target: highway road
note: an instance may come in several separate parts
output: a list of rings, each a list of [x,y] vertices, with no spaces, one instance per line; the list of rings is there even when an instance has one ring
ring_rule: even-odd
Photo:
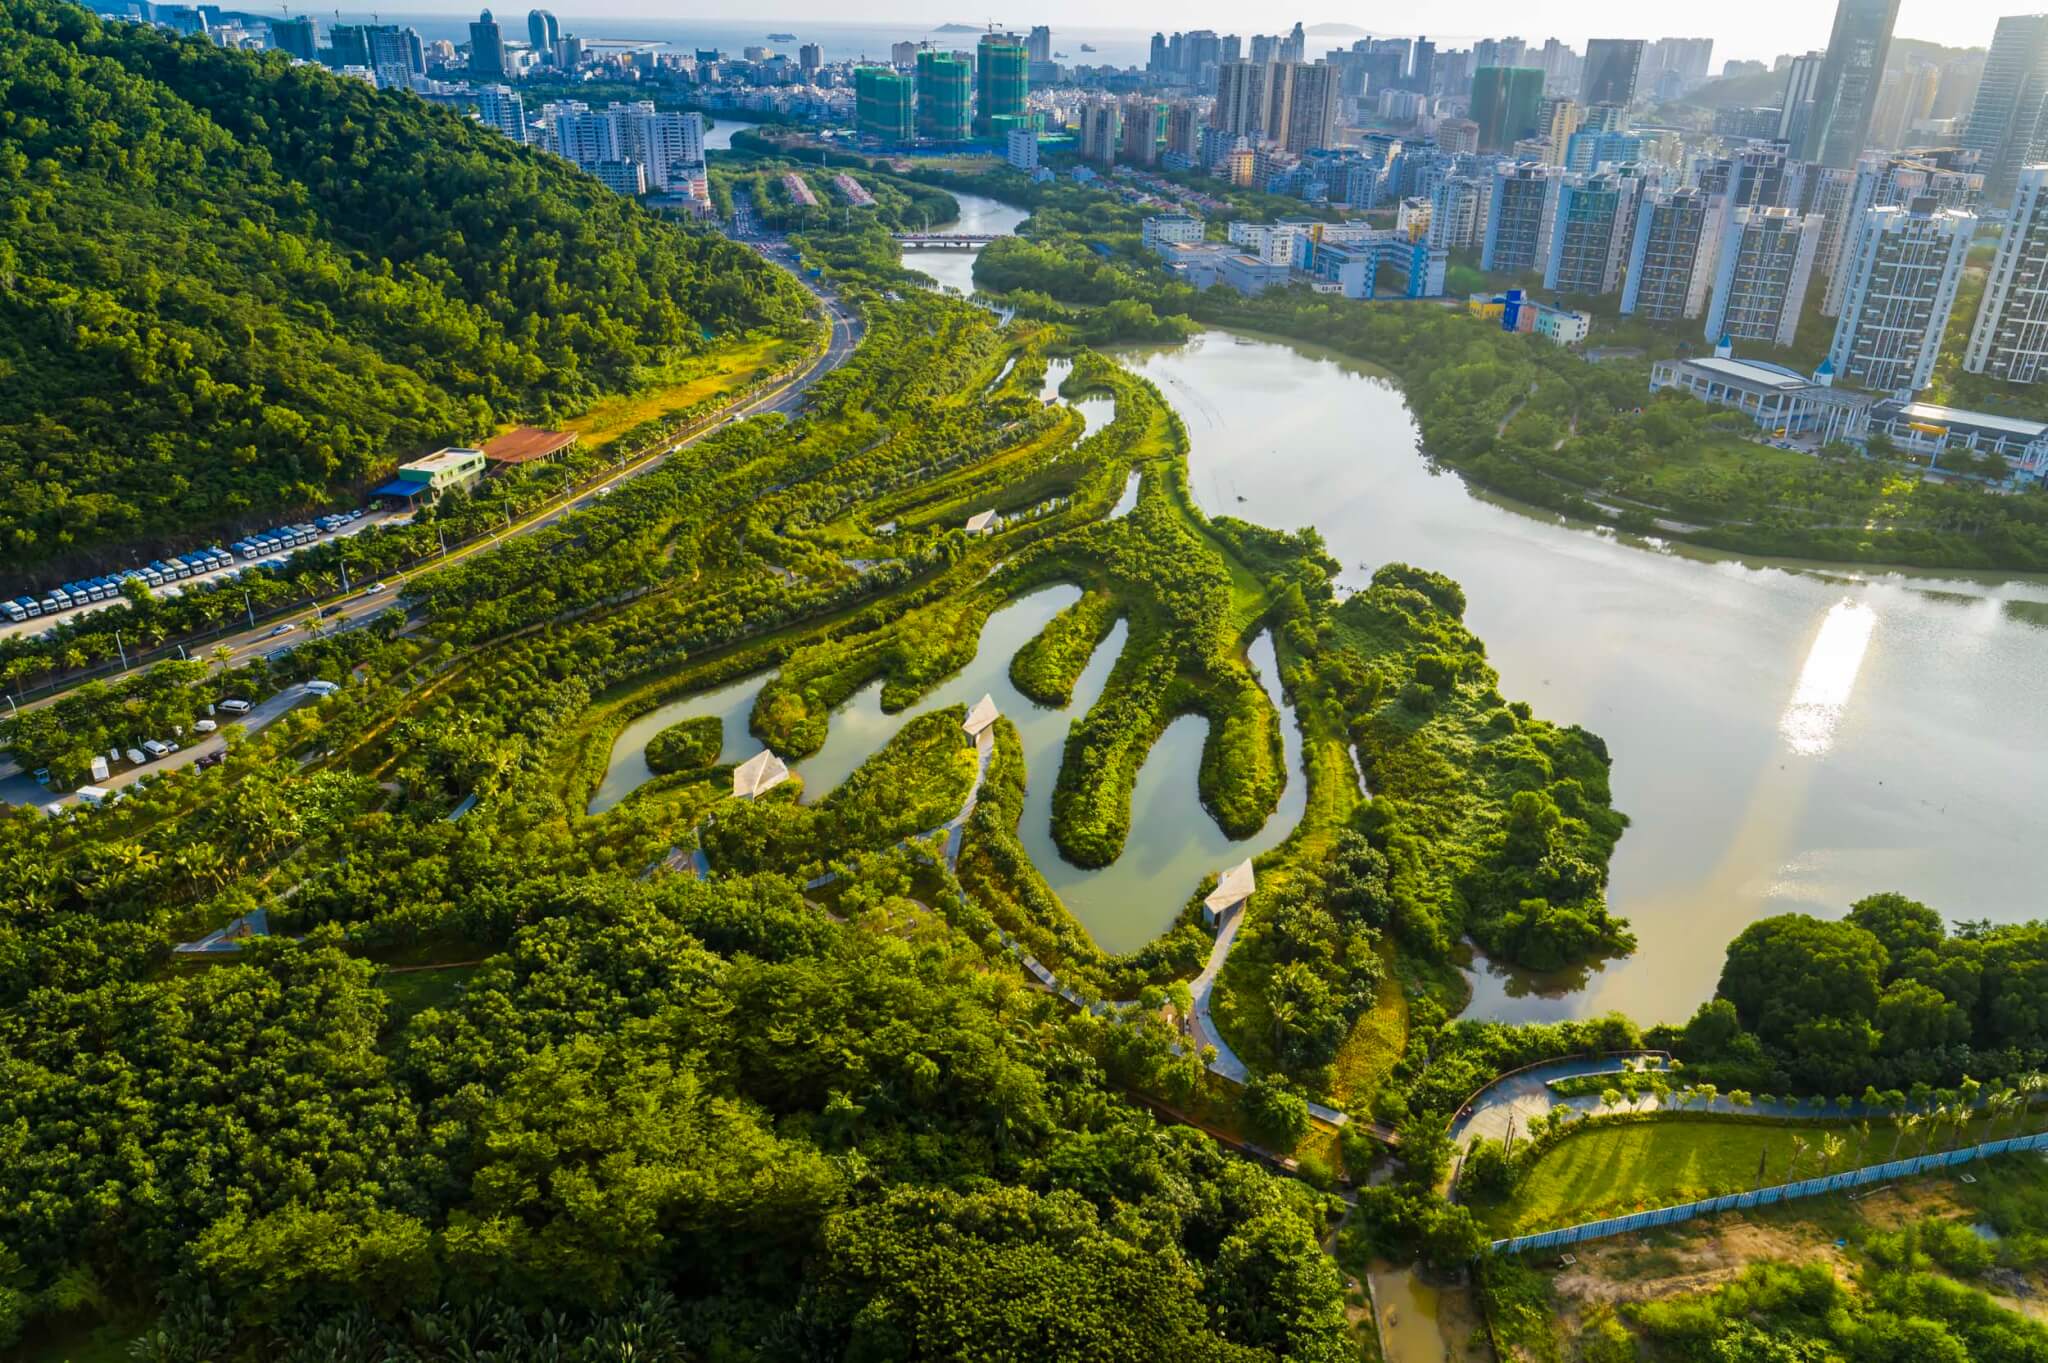
[[[570,512],[589,507],[619,485],[659,468],[668,456],[724,428],[733,421],[771,413],[793,414],[802,408],[812,386],[850,359],[862,336],[859,316],[831,289],[802,275],[795,250],[778,238],[750,238],[745,241],[768,260],[793,274],[817,299],[829,325],[828,345],[808,369],[666,448],[646,454],[570,500],[535,513],[490,536],[461,547],[410,570],[383,578],[384,590],[373,595],[358,590],[321,601],[257,627],[195,645],[195,656],[211,657],[223,646],[237,663],[290,645],[317,626],[330,632],[360,627],[399,600],[405,581],[479,553],[487,552],[507,540],[557,523]],[[27,711],[51,703],[67,693],[59,692],[19,707]],[[322,621],[320,612],[338,606],[341,612]],[[124,674],[112,672],[94,680],[110,680]],[[0,785],[0,799],[9,799],[6,785]]]

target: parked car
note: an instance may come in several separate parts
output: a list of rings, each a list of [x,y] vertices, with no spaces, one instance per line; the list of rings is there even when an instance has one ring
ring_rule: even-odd
[[[142,765],[147,759],[144,753],[139,749],[131,747],[125,750],[125,756],[132,765]]]
[[[195,732],[206,734],[215,732],[218,726],[215,720],[202,718],[197,720],[194,724]]]
[[[217,708],[233,714],[244,714],[249,712],[252,708],[251,702],[238,698],[222,699]]]
[[[175,745],[161,740],[150,739],[143,742],[143,750],[153,759],[160,759],[177,750]]]
[[[196,761],[195,766],[200,769],[204,769],[219,765],[225,761],[226,755],[225,750],[216,750],[216,751],[203,755]]]

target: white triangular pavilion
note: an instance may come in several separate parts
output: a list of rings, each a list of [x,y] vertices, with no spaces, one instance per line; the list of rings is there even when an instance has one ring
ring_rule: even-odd
[[[968,713],[963,724],[964,731],[970,738],[977,737],[999,718],[999,711],[991,695],[985,694]]]
[[[774,752],[765,750],[735,768],[733,774],[733,792],[736,797],[752,799],[786,780],[790,774],[784,762]]]
[[[967,520],[965,528],[969,534],[987,534],[993,529],[997,513],[992,509],[975,514]]]
[[[1216,888],[1204,901],[1204,916],[1207,923],[1213,925],[1221,921],[1251,896],[1256,886],[1252,861],[1247,859],[1223,874]]]

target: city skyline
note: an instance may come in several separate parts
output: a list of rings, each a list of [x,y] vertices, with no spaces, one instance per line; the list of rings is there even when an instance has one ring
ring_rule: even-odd
[[[1309,27],[1310,58],[1320,54],[1318,45],[1343,46],[1360,36],[1425,34],[1453,47],[1488,37],[1516,35],[1537,40],[1553,35],[1580,49],[1593,37],[1709,37],[1714,39],[1714,72],[1729,58],[1756,59],[1827,46],[1835,6],[1825,3],[1789,7],[1764,0],[1738,0],[1706,10],[1687,11],[1682,21],[1616,0],[1591,0],[1584,4],[1531,6],[1504,0],[1463,0],[1459,5],[1374,14],[1372,23],[1306,8],[1283,19],[1212,0],[1183,5],[1145,3],[1085,4],[1075,0],[1052,0],[990,19],[950,0],[895,0],[888,15],[849,20],[843,8],[813,0],[778,0],[773,13],[760,18],[727,4],[657,4],[650,0],[575,0],[549,7],[562,21],[668,23],[684,31],[691,23],[759,23],[764,33],[800,24],[923,31],[951,22],[1023,32],[1040,23],[1071,32],[1132,35],[1207,27],[1222,32],[1285,32],[1297,19]],[[1987,47],[1999,19],[2029,10],[2011,0],[1901,0],[1895,36],[1957,47]],[[399,0],[380,9],[381,14],[452,16],[459,11],[444,0]]]

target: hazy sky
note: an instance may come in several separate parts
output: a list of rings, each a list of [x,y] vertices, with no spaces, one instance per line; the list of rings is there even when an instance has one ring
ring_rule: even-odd
[[[1825,46],[1834,11],[1832,0],[1714,0],[1710,3],[1651,5],[1638,0],[1449,0],[1425,4],[1350,4],[1321,9],[1210,0],[931,0],[868,0],[855,8],[840,0],[555,0],[549,7],[560,16],[661,18],[684,23],[694,17],[721,19],[831,20],[881,26],[898,20],[913,24],[985,23],[992,19],[1014,29],[1037,23],[1083,27],[1153,29],[1213,28],[1221,32],[1281,31],[1293,23],[1342,22],[1385,33],[1425,32],[1449,39],[1514,35],[1537,41],[1553,35],[1580,47],[1588,36],[1710,36],[1716,40],[1715,69],[1728,57],[1761,57]],[[2034,11],[2041,0],[1902,0],[1897,34],[1960,46],[1987,46],[1999,15]],[[465,8],[463,0],[391,0],[386,9],[448,13]],[[528,5],[508,0],[501,7],[523,16]]]

